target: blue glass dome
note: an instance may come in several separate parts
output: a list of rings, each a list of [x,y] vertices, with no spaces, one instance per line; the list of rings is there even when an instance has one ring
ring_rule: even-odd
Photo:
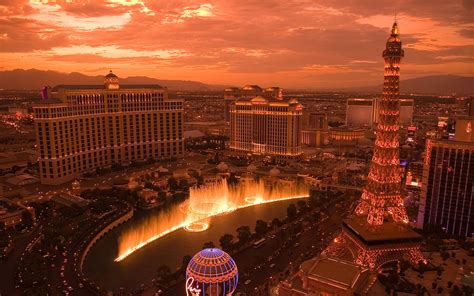
[[[238,270],[235,261],[225,252],[216,248],[207,248],[197,253],[190,261],[186,270],[186,283],[192,286],[192,288],[201,290],[200,292],[193,294],[195,295],[218,296],[232,294],[236,289],[238,281]]]

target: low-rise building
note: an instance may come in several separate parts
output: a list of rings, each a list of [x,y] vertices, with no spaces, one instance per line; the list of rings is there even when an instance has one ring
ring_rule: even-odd
[[[5,181],[12,185],[19,186],[23,186],[31,184],[34,184],[39,182],[39,179],[36,177],[26,174],[21,174],[9,178]]]
[[[151,207],[157,204],[158,194],[158,192],[154,190],[146,188],[144,188],[138,192],[138,195],[143,202],[145,204],[149,207]]]
[[[330,176],[329,178],[325,177],[308,175],[309,176],[304,177],[304,183],[308,185],[313,189],[315,189],[325,191],[328,189],[328,185],[332,182],[330,182],[331,180]]]
[[[329,131],[329,138],[331,142],[351,142],[356,141],[365,137],[365,130],[360,128],[339,127],[337,128],[331,128]]]
[[[89,202],[85,199],[79,196],[63,192],[56,195],[52,198],[53,201],[61,205],[67,206],[68,207],[77,206],[81,207],[85,207],[87,206]]]
[[[26,208],[15,204],[10,201],[6,199],[0,199],[0,224],[2,224],[6,227],[12,227],[17,225],[23,222],[23,218],[24,212],[28,211]]]
[[[321,256],[306,261],[301,264],[299,272],[286,281],[279,284],[279,296],[329,295],[345,295],[349,296],[356,295],[362,295],[366,294],[369,283],[369,277],[370,273],[368,269],[349,261]]]

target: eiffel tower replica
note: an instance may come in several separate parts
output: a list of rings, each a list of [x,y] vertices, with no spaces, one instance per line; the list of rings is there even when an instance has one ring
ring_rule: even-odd
[[[322,254],[340,257],[344,252],[352,258],[354,262],[370,269],[374,270],[386,263],[403,259],[415,264],[424,259],[420,250],[422,237],[408,226],[408,219],[401,192],[401,179],[399,169],[399,122],[400,112],[399,89],[399,81],[400,61],[404,56],[397,23],[395,20],[382,57],[385,61],[384,74],[383,97],[379,100],[378,119],[375,146],[368,177],[368,182],[363,191],[360,202],[356,208],[354,217],[343,220],[341,233]]]

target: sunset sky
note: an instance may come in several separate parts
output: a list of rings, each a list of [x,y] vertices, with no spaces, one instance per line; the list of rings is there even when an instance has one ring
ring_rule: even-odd
[[[32,68],[65,72],[80,72],[87,75],[106,74],[110,68],[120,77],[145,76],[166,79],[195,80],[213,84],[241,85],[249,83],[265,86],[277,85],[287,88],[327,88],[373,85],[382,83],[383,67],[382,52],[396,12],[406,57],[402,62],[401,79],[440,74],[474,76],[474,0],[321,0],[202,0],[55,0],[0,0],[0,70],[28,69]]]

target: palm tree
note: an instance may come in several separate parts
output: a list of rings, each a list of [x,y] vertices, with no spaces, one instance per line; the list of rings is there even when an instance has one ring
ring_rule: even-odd
[[[160,265],[157,270],[157,272],[158,280],[165,283],[169,281],[171,276],[171,270],[169,266],[165,265]]]
[[[249,241],[251,237],[251,233],[250,228],[249,226],[242,226],[238,228],[237,227],[236,233],[237,231],[237,236],[239,240],[240,243],[243,244]]]
[[[181,270],[186,270],[187,266],[191,260],[193,258],[189,255],[185,255],[184,257],[183,255]]]
[[[287,209],[287,215],[289,220],[294,220],[296,218],[297,214],[297,209],[295,205],[294,204],[290,204]]]
[[[203,248],[203,249],[210,248],[214,248],[216,247],[214,243],[211,241],[204,243]]]
[[[282,223],[278,218],[274,218],[271,223],[271,226],[274,228],[280,227],[282,224]]]
[[[267,232],[268,228],[268,226],[266,222],[262,220],[257,220],[256,222],[255,231],[257,235],[257,236],[262,237]]]
[[[224,234],[220,239],[219,241],[221,246],[223,250],[228,251],[230,251],[231,250],[233,246],[232,242],[234,238],[233,235],[229,234]]]

